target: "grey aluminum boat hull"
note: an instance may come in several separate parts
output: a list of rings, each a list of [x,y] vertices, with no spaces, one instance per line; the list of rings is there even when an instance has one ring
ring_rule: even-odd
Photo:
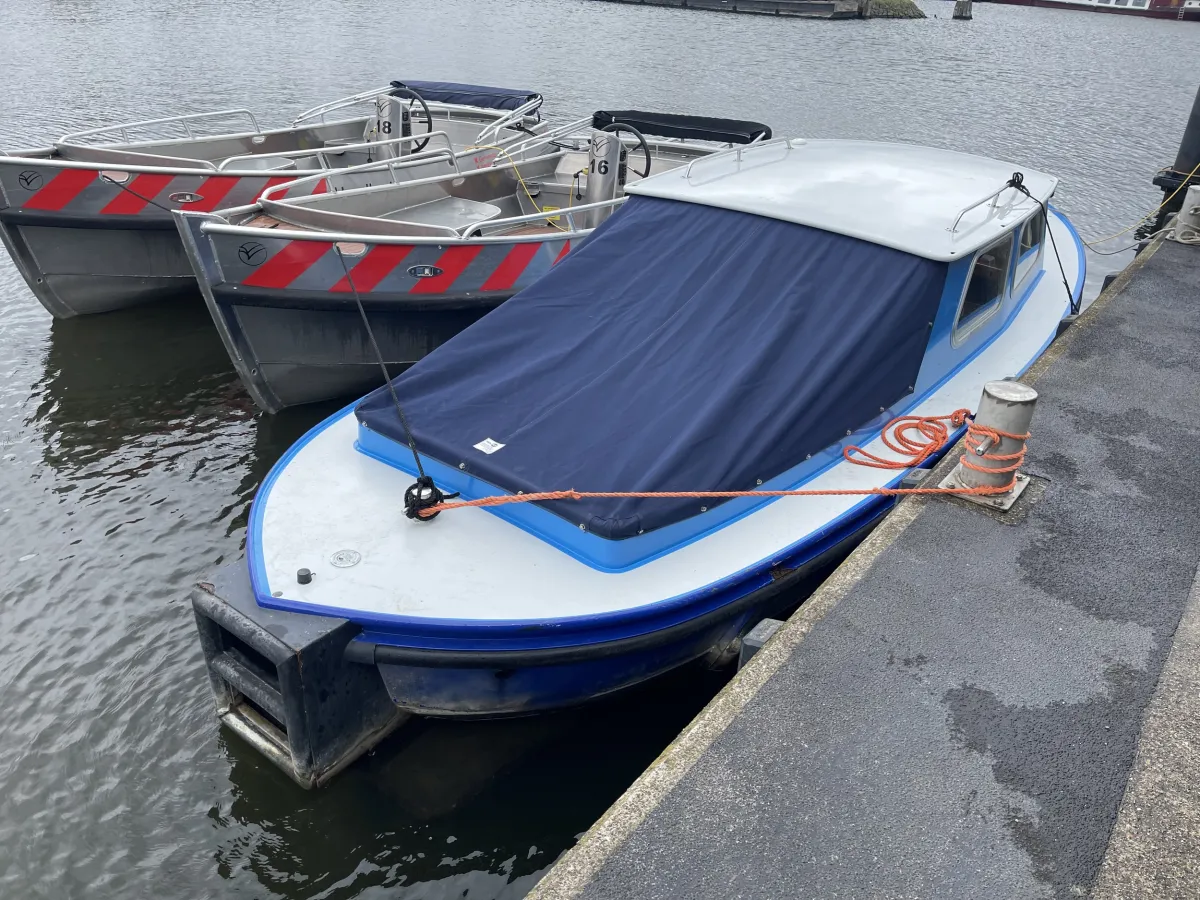
[[[235,274],[241,237],[230,242],[225,260],[218,258],[211,237],[200,230],[212,216],[186,215],[178,217],[179,232],[198,278],[202,294],[233,363],[248,393],[259,407],[272,414],[288,407],[366,393],[383,384],[383,375],[353,294],[252,286]],[[395,376],[507,299],[527,282],[518,279],[505,290],[479,291],[479,278],[471,279],[468,272],[465,289],[453,294],[414,295],[400,290],[364,290],[360,299],[391,376]],[[328,253],[312,267],[310,277],[318,277],[325,268],[327,282],[342,273]],[[276,253],[270,236],[260,240]],[[552,253],[560,253],[565,241],[557,241]]]
[[[288,407],[366,393],[384,384],[384,377],[355,304],[345,301],[340,308],[308,309],[287,306],[246,304],[235,297],[220,294],[209,306],[219,317],[219,326],[228,336],[226,344],[240,348],[234,362],[242,381],[257,405],[272,414]],[[392,306],[376,305],[365,311],[392,378],[497,306],[503,298],[478,300],[459,309],[412,309],[398,298]]]
[[[59,222],[17,221],[0,211],[0,238],[35,296],[57,319],[100,313],[178,297],[198,295],[192,270],[171,222],[156,222],[150,227],[126,228],[97,228],[92,224],[80,227]]]

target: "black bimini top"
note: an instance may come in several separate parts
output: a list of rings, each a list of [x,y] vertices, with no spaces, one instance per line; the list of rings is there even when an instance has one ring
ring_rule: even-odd
[[[631,126],[644,134],[684,140],[699,140],[739,144],[748,144],[757,140],[769,139],[772,135],[771,127],[757,122],[676,114],[646,112],[633,110],[619,111],[608,111],[600,110],[593,114],[593,128],[602,129],[613,124],[623,124]]]
[[[469,106],[480,108],[512,111],[542,96],[537,92],[524,90],[446,82],[422,81],[392,81],[392,87],[414,91],[427,101]]]
[[[946,277],[946,264],[835,233],[752,214],[637,195],[546,275],[393,380],[420,450],[460,476],[478,478],[505,492],[751,490],[842,439],[909,394],[921,364]],[[546,502],[543,508],[603,539],[626,539],[698,515],[700,504],[690,499],[612,498]],[[387,440],[398,462],[409,456],[401,423],[386,385],[360,401],[355,412],[362,426]]]

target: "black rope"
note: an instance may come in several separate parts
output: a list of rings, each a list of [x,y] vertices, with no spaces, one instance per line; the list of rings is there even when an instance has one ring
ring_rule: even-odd
[[[150,204],[169,213],[174,212],[171,208],[163,205],[150,198],[143,196],[120,182],[109,176],[107,173],[101,172],[100,177],[101,180],[118,187],[123,190],[146,203]]]
[[[437,512],[422,514],[424,510],[459,496],[458,492],[446,495],[437,488],[432,478],[425,472],[408,419],[403,409],[389,374],[385,360],[370,323],[340,246],[335,242],[333,246],[341,264],[361,318],[401,423],[418,471],[417,481],[406,490],[404,496],[405,516],[418,521],[428,521],[438,516]]]
[[[1049,221],[1047,204],[1032,195],[1030,191],[1024,185],[1022,172],[1014,172],[1007,186],[1013,188],[1033,200],[1039,205],[1042,215],[1045,233],[1049,237],[1056,259],[1064,287],[1068,297],[1070,313],[1074,315],[1079,314],[1081,298],[1076,298],[1072,289],[1069,284]]]

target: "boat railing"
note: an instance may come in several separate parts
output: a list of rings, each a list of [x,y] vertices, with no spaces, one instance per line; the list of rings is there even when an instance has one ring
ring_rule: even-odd
[[[581,138],[585,135],[585,129],[590,128],[591,116],[587,116],[552,128],[545,132],[524,137],[505,147],[506,152],[515,157],[519,154],[524,153],[554,141],[563,139],[575,133],[579,134]]]
[[[112,135],[113,139],[108,143],[115,143],[116,134],[120,134],[123,143],[130,143],[129,131],[133,129],[177,125],[182,125],[188,140],[194,140],[197,136],[192,128],[193,124],[205,121],[244,117],[248,119],[253,129],[252,134],[260,135],[262,131],[253,113],[249,109],[239,108],[211,112],[187,114],[156,119],[151,119],[100,127],[72,133],[61,137],[57,143],[77,145],[84,143],[83,139],[93,139],[102,135]]]
[[[795,148],[797,144],[803,145],[803,139],[781,138],[773,139],[757,139],[748,144],[735,146],[692,160],[685,169],[684,176],[688,183],[692,182],[693,169],[697,166],[702,166],[714,161],[723,161],[732,158],[740,165],[747,155],[756,155],[759,151],[769,148],[784,147],[785,155]],[[774,160],[766,160],[756,163],[763,166]]]
[[[404,137],[385,142],[377,142],[371,146],[378,146],[388,143],[397,143],[435,137],[439,137],[447,141],[447,146],[390,159],[376,161],[355,166],[337,169],[332,172],[327,171],[289,181],[266,190],[260,196],[260,201],[269,201],[276,200],[276,194],[317,182],[328,177],[332,174],[339,176],[388,170],[392,184],[398,184],[395,173],[400,170],[430,163],[442,159],[452,166],[457,174],[462,174],[458,155],[454,151],[448,135],[444,132],[432,132],[428,134]]]
[[[617,198],[571,207],[552,210],[545,210],[530,214],[486,220],[468,226],[461,234],[463,240],[482,235],[483,229],[507,228],[511,226],[562,217],[566,218],[569,227],[562,233],[575,234],[583,230],[577,227],[574,220],[576,214],[601,209],[616,207],[624,203],[627,198],[623,196]]]
[[[382,87],[341,98],[316,106],[299,114],[291,123],[292,129],[303,123],[319,116],[323,124],[326,115],[333,111],[373,100],[381,94],[389,93],[392,89],[390,85]]]
[[[988,215],[983,222],[960,233],[958,227],[964,217],[970,212],[985,204],[989,203],[991,210],[996,211],[1000,196],[1009,190],[1013,190],[1018,197],[1025,196],[1022,192],[1018,191],[1013,184],[1007,183],[1005,185],[961,209],[947,230],[957,237],[968,234],[983,225],[993,214]],[[1013,202],[1008,203],[1008,209],[1012,210]]]
[[[488,141],[495,142],[499,139],[499,132],[504,129],[514,124],[521,123],[526,118],[539,110],[543,101],[540,94],[533,99],[502,116],[482,129],[476,139],[476,143],[483,143]]]
[[[439,131],[422,134],[389,139],[382,141],[362,141],[350,144],[338,144],[304,150],[294,150],[260,154],[247,154],[226,158],[217,169],[221,172],[234,167],[233,163],[277,158],[294,160],[315,157],[319,159],[323,169],[345,171],[346,167],[337,167],[329,163],[328,156],[341,154],[347,151],[354,151],[393,146],[398,147],[406,143],[411,143],[428,138],[438,137],[445,140],[448,148],[452,149],[452,144],[446,132]],[[385,160],[378,160],[364,165],[384,164]],[[412,159],[411,155],[400,159]]]
[[[390,95],[394,87],[389,85],[335,100],[312,108],[303,112],[292,121],[291,127],[295,128],[305,122],[319,117],[323,124],[328,113],[341,109],[372,101],[380,95]],[[476,140],[477,144],[488,140],[498,142],[497,138],[500,131],[520,121],[539,110],[543,102],[540,96],[513,110],[509,111],[484,127]],[[460,110],[476,115],[486,111],[472,107],[453,104],[431,103],[430,106],[446,113],[448,119],[454,118],[454,112]]]

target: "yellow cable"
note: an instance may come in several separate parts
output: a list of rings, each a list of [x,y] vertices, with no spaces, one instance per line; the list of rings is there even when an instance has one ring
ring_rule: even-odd
[[[1190,180],[1200,169],[1199,162],[1175,190],[1156,208],[1143,216],[1129,227],[1112,235],[1091,242],[1083,241],[1084,246],[1090,248],[1123,235],[1135,229],[1152,216],[1160,211],[1188,184]]]
[[[468,150],[483,149],[493,149],[504,155],[512,165],[515,174],[520,184],[527,196],[533,208],[540,212],[548,212],[539,206],[529,189],[517,166],[516,162],[505,148],[493,145],[477,145],[467,148]],[[563,232],[567,232],[570,230],[561,226],[547,218],[546,223]]]

